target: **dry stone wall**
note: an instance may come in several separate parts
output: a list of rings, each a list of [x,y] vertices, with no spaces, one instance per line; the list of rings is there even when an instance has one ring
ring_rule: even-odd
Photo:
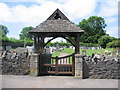
[[[23,52],[19,53],[14,52],[12,53],[4,51],[2,52],[0,53],[2,53],[0,57],[1,66],[1,70],[2,74],[11,75],[25,75],[29,74],[30,70],[29,72],[29,63],[30,65],[29,57],[27,52],[21,53]]]
[[[84,62],[84,66],[82,67],[88,67],[88,68],[84,70],[85,74],[84,72],[85,76],[88,71],[89,73],[89,78],[96,79],[120,79],[120,60],[117,56],[115,60],[115,58],[111,58],[102,60],[98,60],[96,64],[96,61],[92,61],[92,60],[86,57],[85,59],[85,57],[83,58]]]

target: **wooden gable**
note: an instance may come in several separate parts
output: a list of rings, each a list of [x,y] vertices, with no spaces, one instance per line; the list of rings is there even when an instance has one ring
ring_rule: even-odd
[[[69,20],[59,9],[55,9],[57,10],[53,12],[53,14],[46,20]]]

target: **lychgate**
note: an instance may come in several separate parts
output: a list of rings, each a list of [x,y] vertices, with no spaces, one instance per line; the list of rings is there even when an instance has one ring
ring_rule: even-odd
[[[31,33],[34,37],[34,41],[35,53],[37,54],[33,55],[33,58],[35,59],[30,60],[31,64],[30,66],[31,70],[30,70],[32,75],[36,75],[53,74],[57,75],[62,74],[68,74],[75,75],[75,70],[77,71],[79,69],[75,69],[75,58],[75,54],[79,54],[80,51],[79,50],[80,37],[84,32],[85,31],[78,27],[73,23],[58,9],[49,17],[49,18],[32,30],[28,32]],[[52,57],[45,55],[44,51],[44,47],[51,41],[57,37],[61,37],[69,41],[75,48],[75,52],[74,54],[63,57]],[[44,41],[46,37],[51,37],[53,38],[49,40],[45,43]]]

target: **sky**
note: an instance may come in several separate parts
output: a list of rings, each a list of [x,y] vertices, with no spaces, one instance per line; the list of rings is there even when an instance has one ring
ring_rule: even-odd
[[[0,24],[4,25],[8,28],[9,32],[7,36],[9,37],[13,37],[14,38],[19,39],[19,35],[23,27],[31,26],[35,27],[44,21],[58,8],[70,19],[73,23],[78,24],[84,19],[88,19],[91,16],[99,16],[104,18],[107,25],[107,26],[105,29],[107,34],[108,34],[113,37],[118,37],[118,1],[120,0],[18,0],[0,0]]]

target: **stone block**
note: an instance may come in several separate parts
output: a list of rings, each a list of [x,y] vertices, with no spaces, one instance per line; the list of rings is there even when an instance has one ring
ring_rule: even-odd
[[[75,77],[77,77],[78,79],[78,77],[82,79],[83,77],[83,72],[82,74],[83,70],[82,68],[83,66],[83,62],[82,64],[83,59],[82,61],[82,55],[78,54],[75,54]]]
[[[30,63],[30,67],[33,68],[39,68],[38,65],[38,63]]]
[[[39,74],[39,69],[37,68],[31,68],[30,66],[30,75],[33,76],[38,76]]]
[[[7,53],[7,51],[4,51],[2,55],[3,59],[6,55]]]
[[[39,54],[31,54],[30,57],[30,75],[34,76],[38,76],[39,74],[39,65],[38,67],[39,63]]]
[[[75,69],[77,69],[82,68],[82,64],[75,64]]]
[[[16,49],[17,53],[24,53],[28,52],[28,49],[23,47],[19,47],[17,48]]]

